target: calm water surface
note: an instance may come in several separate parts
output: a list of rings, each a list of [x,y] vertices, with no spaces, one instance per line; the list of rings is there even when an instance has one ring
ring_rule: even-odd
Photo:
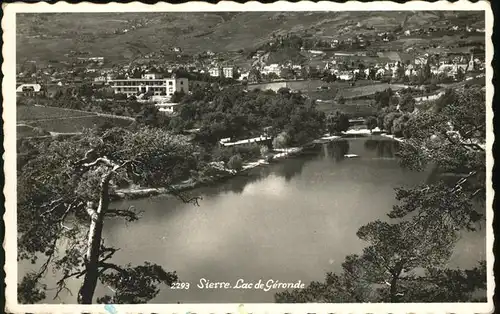
[[[220,302],[274,302],[273,295],[278,290],[203,290],[196,287],[201,278],[234,283],[241,278],[247,282],[266,281],[270,279],[286,282],[322,280],[328,271],[339,271],[346,255],[360,252],[366,244],[357,238],[356,232],[360,226],[377,219],[388,220],[386,214],[396,202],[394,198],[394,188],[419,184],[432,178],[430,172],[413,172],[401,169],[394,156],[398,143],[378,137],[343,140],[324,145],[316,152],[253,170],[248,176],[237,177],[214,186],[197,189],[189,193],[203,197],[199,207],[183,203],[173,197],[167,196],[117,203],[115,207],[132,205],[145,211],[140,222],[127,224],[118,219],[106,221],[104,237],[106,244],[121,248],[112,260],[118,264],[141,264],[148,261],[162,265],[166,270],[175,270],[183,282],[190,282],[190,290],[174,290],[164,287],[153,301],[157,303]],[[484,231],[464,234],[450,263],[450,267],[470,267],[485,256]],[[74,288],[75,296],[65,295],[58,301],[46,301],[75,303],[78,281],[72,281],[69,286]],[[113,294],[107,287],[99,287],[95,295]],[[357,154],[359,158],[344,158],[344,154]]]

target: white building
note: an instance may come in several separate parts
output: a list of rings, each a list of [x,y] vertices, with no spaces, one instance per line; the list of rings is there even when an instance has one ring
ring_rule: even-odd
[[[97,77],[95,77],[94,80],[95,83],[106,83],[108,79],[108,77],[103,75]]]
[[[219,143],[220,145],[225,147],[238,146],[246,146],[254,144],[259,144],[268,141],[270,141],[272,138],[268,136],[259,136],[259,137],[241,140],[233,142],[231,142],[231,138],[225,138],[220,140]]]
[[[209,69],[209,72],[210,76],[215,77],[219,77],[221,73],[221,69],[218,67],[213,67]]]
[[[386,72],[387,71],[383,68],[379,68],[378,70],[377,68],[376,75],[377,76],[385,76]]]
[[[225,78],[233,78],[234,70],[233,72],[233,67],[223,67],[222,70],[222,72]]]
[[[248,80],[249,72],[243,72],[245,73],[241,73],[240,77],[237,79],[240,81],[242,81],[246,79]]]
[[[408,76],[409,77],[418,75],[418,73],[415,69],[411,68],[407,68],[405,71],[405,76]]]
[[[122,93],[128,96],[144,94],[150,92],[154,95],[164,95],[170,97],[172,96],[174,92],[181,92],[188,93],[189,91],[187,78],[162,78],[157,74],[145,74],[142,78],[138,79],[133,78],[109,80],[108,83],[113,89],[115,93]]]
[[[319,50],[308,50],[309,53],[314,54],[320,55],[324,54],[324,52]]]
[[[337,79],[342,80],[352,80],[354,78],[354,74],[352,72],[346,71],[342,71],[344,72],[339,72],[337,76]]]
[[[16,88],[16,92],[19,93],[38,93],[42,91],[42,86],[39,84],[22,84]]]
[[[152,80],[159,79],[162,77],[158,74],[154,73],[146,73],[141,76],[145,79]]]
[[[210,68],[209,71],[210,76],[214,77],[218,77],[233,78],[234,70],[234,68],[229,66],[227,67],[220,67],[217,66]]]
[[[270,73],[274,73],[279,76],[281,71],[281,66],[280,68],[279,64],[270,64],[272,65],[264,66],[261,72],[262,74],[269,75]]]
[[[178,103],[159,103],[154,105],[157,107],[159,112],[164,112],[169,114],[173,114],[175,110],[175,108],[180,104]]]

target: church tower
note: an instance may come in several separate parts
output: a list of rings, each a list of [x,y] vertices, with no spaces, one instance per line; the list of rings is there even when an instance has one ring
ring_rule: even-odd
[[[473,54],[471,54],[471,58],[468,65],[468,71],[473,71],[474,69],[474,63]]]

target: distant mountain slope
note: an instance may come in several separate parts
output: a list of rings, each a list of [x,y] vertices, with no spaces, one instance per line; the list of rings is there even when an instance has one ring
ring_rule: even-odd
[[[389,31],[403,24],[408,29],[450,21],[454,23],[484,24],[484,18],[481,13],[433,11],[417,12],[389,12],[234,12],[180,13],[67,13],[23,14],[17,15],[17,54],[20,62],[27,59],[36,60],[64,59],[64,55],[72,51],[84,52],[94,56],[102,56],[116,60],[130,59],[142,54],[176,46],[190,52],[200,52],[205,50],[222,51],[232,51],[240,49],[254,49],[269,40],[273,34],[283,34],[292,32],[327,38],[346,37],[361,33],[367,34],[382,31]]]

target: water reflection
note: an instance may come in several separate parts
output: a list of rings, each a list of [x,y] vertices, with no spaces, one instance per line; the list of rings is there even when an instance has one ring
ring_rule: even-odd
[[[332,158],[336,161],[340,161],[344,159],[345,155],[349,153],[350,145],[348,140],[343,139],[341,140],[337,140],[329,143],[323,144],[323,157]]]
[[[294,158],[287,160],[283,162],[273,169],[273,173],[281,177],[284,177],[286,182],[290,182],[292,178],[301,174],[306,163],[308,161],[316,157],[308,154],[307,156],[302,156],[302,158]]]
[[[212,185],[204,187],[191,193],[200,193],[206,196],[215,196],[221,193],[227,193],[229,192],[238,194],[242,193],[247,185],[264,180],[271,175],[275,175],[284,178],[287,183],[297,176],[301,174],[305,164],[312,159],[316,158],[317,154],[313,154],[303,155],[299,157],[294,157],[274,163],[270,165],[257,167],[233,177],[225,178]]]
[[[364,144],[365,149],[371,151],[375,151],[378,157],[392,158],[395,157],[395,153],[399,148],[399,142],[391,140],[383,139],[374,139],[370,138],[365,141]]]

